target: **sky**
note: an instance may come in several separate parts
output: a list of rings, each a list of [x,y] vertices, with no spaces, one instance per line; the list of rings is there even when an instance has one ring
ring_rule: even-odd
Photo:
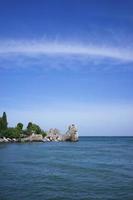
[[[42,128],[46,130],[52,127],[57,128],[64,132],[71,123],[76,124],[79,130],[79,135],[98,136],[133,136],[133,36],[133,0],[47,0],[1,0],[0,3],[0,113],[6,111],[8,118],[9,126],[15,126],[19,122],[23,122],[26,128],[28,121],[39,124]]]

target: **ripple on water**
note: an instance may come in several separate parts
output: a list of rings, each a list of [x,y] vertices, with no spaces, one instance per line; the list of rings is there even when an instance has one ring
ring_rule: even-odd
[[[0,145],[0,200],[19,200],[23,199],[28,200],[37,200],[35,199],[44,200],[52,199],[70,200],[68,199],[77,200],[75,199],[84,200],[114,200],[133,200],[133,175],[132,171],[133,167],[133,138],[104,138],[106,137],[92,138],[81,138],[79,142],[75,143],[52,143],[10,144]]]

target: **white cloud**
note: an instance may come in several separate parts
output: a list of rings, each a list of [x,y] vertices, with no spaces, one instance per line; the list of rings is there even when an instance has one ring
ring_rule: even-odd
[[[0,55],[5,57],[11,55],[21,55],[30,57],[36,57],[44,55],[57,55],[62,56],[67,55],[80,57],[84,56],[93,57],[97,57],[106,58],[117,59],[126,62],[133,62],[133,53],[132,49],[125,49],[121,47],[115,46],[99,45],[91,44],[87,44],[63,42],[57,42],[59,41],[54,42],[31,40],[33,41],[22,41],[8,40],[6,41],[0,42]]]
[[[1,41],[0,39],[0,68],[7,69],[17,70],[25,68],[29,69],[33,69],[45,71],[53,69],[57,70],[61,70],[65,69],[73,71],[79,71],[84,70],[84,72],[90,71],[94,72],[99,71],[132,71],[133,69],[132,65],[133,61],[133,50],[132,46],[124,48],[118,45],[107,45],[107,41],[104,45],[99,45],[99,43],[93,43],[95,42],[90,43],[72,42],[51,41],[45,40],[28,40],[30,41],[24,40],[9,40]]]

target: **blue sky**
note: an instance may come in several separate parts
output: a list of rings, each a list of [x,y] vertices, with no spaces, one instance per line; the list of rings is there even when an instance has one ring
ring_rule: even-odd
[[[29,121],[39,124],[42,128],[47,129],[52,127],[56,127],[64,131],[69,124],[74,123],[79,127],[79,135],[133,135],[133,94],[132,90],[133,84],[133,0],[70,0],[22,0],[1,0],[0,3],[0,112],[6,111],[9,117],[9,125],[13,126],[20,121],[26,125]]]

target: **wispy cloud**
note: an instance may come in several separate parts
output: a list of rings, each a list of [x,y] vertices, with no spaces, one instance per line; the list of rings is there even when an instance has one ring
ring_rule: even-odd
[[[10,66],[14,61],[16,65],[21,67],[25,65],[28,66],[33,66],[37,64],[41,67],[44,63],[48,66],[49,66],[53,67],[53,62],[54,60],[54,68],[60,68],[60,66],[66,66],[66,59],[68,64],[67,67],[71,67],[75,65],[75,60],[77,63],[77,61],[84,66],[88,64],[89,63],[93,64],[94,66],[98,66],[101,64],[106,64],[108,60],[108,68],[110,62],[112,66],[122,64],[132,63],[133,61],[133,49],[131,48],[124,48],[117,46],[113,45],[111,46],[106,44],[102,45],[89,43],[85,44],[84,44],[80,42],[65,42],[55,41],[33,40],[29,40],[31,41],[23,40],[6,40],[4,41],[0,41],[0,50],[1,66],[8,66],[8,62],[10,59]],[[53,59],[49,59],[50,56]]]
[[[71,43],[67,42],[65,43],[56,41],[52,42],[42,41],[37,41],[33,40],[31,41],[10,41],[0,42],[0,54],[17,54],[21,55],[20,54],[28,56],[47,55],[58,55],[56,54],[63,55],[68,55],[87,56],[95,56],[106,57],[123,60],[126,61],[133,61],[133,51],[131,51],[131,49],[123,49],[116,46],[111,47],[106,45],[96,45],[89,43],[91,44]]]

